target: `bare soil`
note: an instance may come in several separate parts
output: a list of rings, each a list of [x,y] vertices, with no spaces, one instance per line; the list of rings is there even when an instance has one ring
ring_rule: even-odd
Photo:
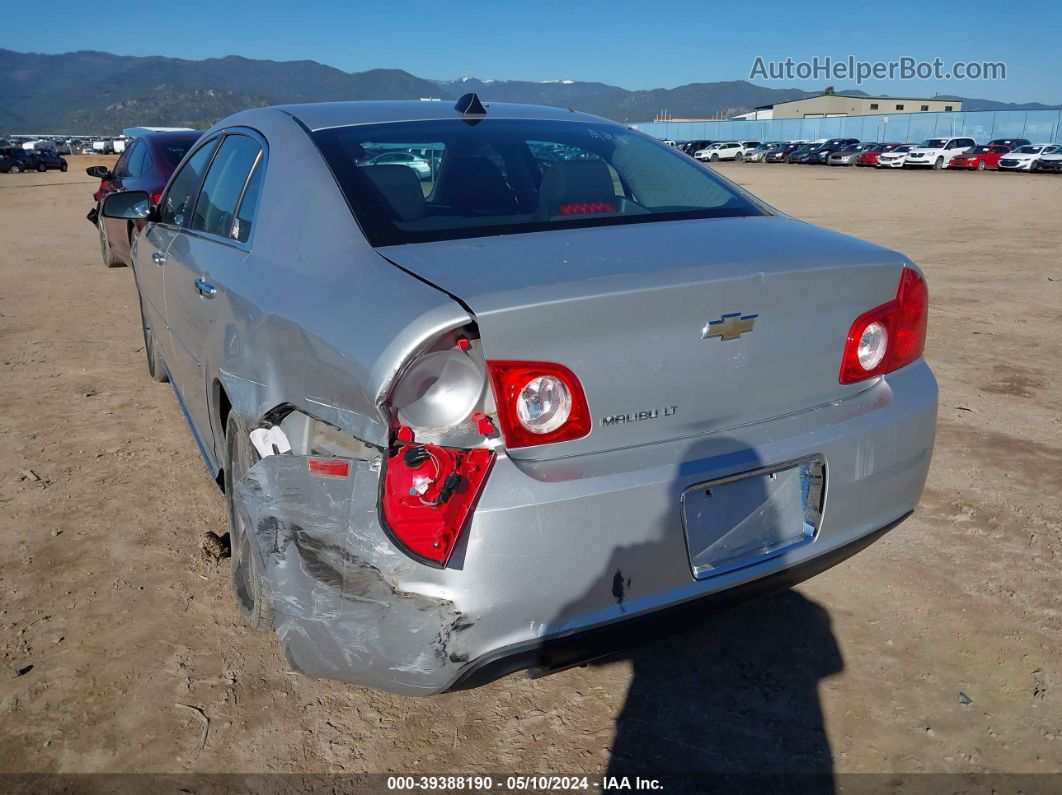
[[[0,707],[0,769],[10,772],[478,771],[600,773],[608,769],[695,771],[980,772],[1062,772],[1062,223],[1062,175],[885,172],[787,165],[723,164],[719,170],[787,212],[904,251],[926,269],[932,298],[928,356],[941,385],[939,436],[927,491],[915,517],[851,560],[786,594],[748,607],[616,660],[532,681],[516,675],[478,690],[419,701],[289,674],[272,636],[245,629],[230,595],[227,566],[202,552],[201,535],[227,529],[222,500],[206,473],[169,387],[147,378],[132,274],[102,265],[96,231],[85,219],[95,186],[83,168],[102,159],[71,157],[70,173],[0,175]]]

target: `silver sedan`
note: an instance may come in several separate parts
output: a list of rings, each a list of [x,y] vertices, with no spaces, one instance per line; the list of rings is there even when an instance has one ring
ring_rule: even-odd
[[[208,467],[230,506],[231,573],[237,602],[255,629],[274,630],[297,671],[414,695],[475,686],[520,669],[546,674],[592,659],[747,599],[790,586],[860,550],[911,513],[921,496],[934,441],[937,386],[923,356],[928,298],[922,272],[901,254],[788,217],[678,152],[618,123],[559,109],[482,103],[472,94],[456,104],[405,102],[334,103],[253,109],[225,119],[205,134],[174,173],[157,208],[143,193],[112,194],[102,209],[108,217],[147,220],[131,245],[150,375],[171,382]],[[428,178],[404,163],[379,163],[372,152],[433,152]]]

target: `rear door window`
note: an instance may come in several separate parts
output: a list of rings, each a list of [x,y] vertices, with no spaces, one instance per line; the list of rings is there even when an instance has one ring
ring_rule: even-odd
[[[130,166],[133,158],[142,147],[139,143],[134,143],[132,147],[126,150],[118,160],[112,172],[115,178],[126,178],[133,175]]]
[[[142,175],[144,171],[144,165],[146,150],[146,145],[142,143],[138,143],[133,146],[131,155],[129,159],[127,168],[129,177],[138,177]]]
[[[226,136],[203,182],[190,224],[191,229],[222,237],[231,238],[236,227],[236,210],[249,176],[262,151],[260,145],[253,139],[245,135],[234,134]]]
[[[173,178],[160,206],[160,223],[184,226],[190,221],[192,207],[203,175],[218,144],[219,138],[214,138],[195,152]]]

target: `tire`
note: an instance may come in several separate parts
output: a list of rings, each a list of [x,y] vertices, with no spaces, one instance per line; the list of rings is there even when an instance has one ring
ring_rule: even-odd
[[[17,174],[23,172],[20,166],[16,164],[12,164],[9,169],[9,173]]]
[[[712,162],[716,162],[720,159],[719,158],[718,154],[713,153],[710,157],[710,161]]]
[[[251,628],[257,631],[267,631],[273,629],[273,619],[271,606],[265,597],[258,557],[253,553],[252,542],[245,531],[243,520],[236,508],[233,496],[235,487],[245,473],[259,459],[237,417],[230,413],[226,426],[226,464],[224,474],[225,490],[230,522],[230,575],[234,594],[238,607]]]
[[[744,160],[744,156],[742,152],[740,151],[735,154],[735,161],[739,161],[739,162]]]
[[[125,266],[125,262],[115,256],[110,246],[106,231],[106,226],[102,217],[100,217],[98,226],[100,238],[101,255],[105,265],[110,268]]]
[[[150,377],[156,382],[163,383],[169,381],[167,371],[153,331],[147,324],[143,306],[143,299],[138,290],[142,323],[142,329],[144,341],[144,347],[147,364],[147,370]]]
[[[977,170],[982,171],[986,170],[986,165],[984,160],[978,160]]]
[[[47,172],[48,168],[46,164],[40,161],[37,165],[37,171],[41,173]]]
[[[68,164],[64,161],[60,166],[60,171],[64,173],[68,171]]]
[[[943,157],[938,157],[932,166],[934,170],[942,170],[944,163]]]

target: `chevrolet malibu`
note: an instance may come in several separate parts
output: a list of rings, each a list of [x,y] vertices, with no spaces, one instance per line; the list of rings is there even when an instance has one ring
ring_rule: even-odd
[[[295,671],[408,694],[430,694],[475,686],[522,669],[538,676],[592,660],[750,598],[790,586],[856,553],[909,516],[921,497],[934,439],[938,387],[923,357],[928,299],[923,273],[902,254],[790,218],[671,148],[609,120],[552,108],[483,103],[470,94],[456,104],[408,102],[327,103],[247,110],[220,122],[185,156],[156,206],[144,192],[114,193],[103,202],[106,217],[146,221],[131,245],[149,374],[171,384],[230,514],[231,573],[236,601],[254,629],[273,630]],[[368,154],[388,150],[436,152],[439,166],[428,179],[403,163],[379,163]]]
[[[1062,152],[1062,146],[1047,144],[1038,144],[1019,147],[1003,156],[998,162],[998,170],[1003,171],[1032,171],[1041,156]]]
[[[981,145],[973,148],[962,154],[952,158],[949,162],[949,168],[956,169],[976,170],[997,169],[1000,158],[1011,151],[1006,145]]]

